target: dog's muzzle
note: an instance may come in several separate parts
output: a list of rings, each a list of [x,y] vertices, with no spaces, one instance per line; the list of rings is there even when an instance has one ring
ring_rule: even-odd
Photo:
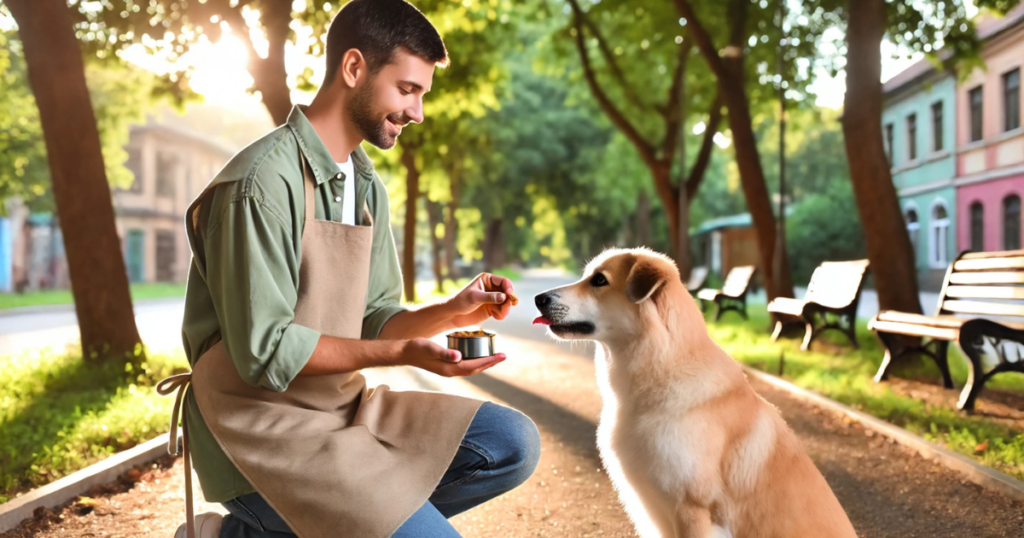
[[[549,329],[557,335],[573,334],[580,335],[587,335],[592,334],[596,331],[596,327],[592,322],[582,321],[568,321],[569,308],[558,301],[560,294],[554,291],[549,291],[536,296],[535,303],[541,315],[550,322]]]

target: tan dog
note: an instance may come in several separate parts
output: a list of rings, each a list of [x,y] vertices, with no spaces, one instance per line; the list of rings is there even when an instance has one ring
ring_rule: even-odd
[[[534,323],[548,325],[552,335],[565,340],[596,340],[596,368],[604,405],[597,433],[601,458],[630,516],[643,537],[731,538],[856,538],[856,533],[836,497],[775,408],[753,392],[738,364],[708,336],[703,317],[682,282],[675,264],[666,257],[645,249],[607,251],[589,264],[582,281],[538,295],[535,301],[542,315]]]

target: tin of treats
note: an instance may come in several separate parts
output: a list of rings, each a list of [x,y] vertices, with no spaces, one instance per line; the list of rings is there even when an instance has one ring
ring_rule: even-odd
[[[481,330],[474,331],[459,331],[447,334],[448,349],[459,350],[463,359],[471,359],[487,357],[494,355],[494,344],[495,334]]]

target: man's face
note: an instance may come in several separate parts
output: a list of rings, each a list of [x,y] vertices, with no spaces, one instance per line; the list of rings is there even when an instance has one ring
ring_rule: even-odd
[[[433,64],[399,47],[390,63],[357,84],[348,108],[350,117],[361,136],[376,147],[386,150],[394,146],[404,126],[410,122],[421,123],[423,119],[423,95],[430,90],[434,68]]]

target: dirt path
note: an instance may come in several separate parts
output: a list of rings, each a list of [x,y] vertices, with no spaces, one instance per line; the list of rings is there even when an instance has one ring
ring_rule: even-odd
[[[453,523],[467,538],[635,536],[600,465],[594,442],[595,427],[600,405],[591,361],[585,349],[574,349],[508,336],[503,343],[511,359],[489,372],[467,381],[431,379],[431,383],[453,392],[478,396],[515,406],[531,416],[541,429],[543,449],[539,469],[524,486],[488,504],[454,518]],[[1024,537],[1024,506],[962,480],[960,476],[839,418],[796,400],[771,387],[755,382],[755,388],[780,409],[836,492],[861,536],[876,538],[1020,538]],[[169,538],[184,516],[181,460],[167,460],[104,493],[96,491],[94,505],[75,504],[55,513],[47,513],[2,538],[104,536]]]

